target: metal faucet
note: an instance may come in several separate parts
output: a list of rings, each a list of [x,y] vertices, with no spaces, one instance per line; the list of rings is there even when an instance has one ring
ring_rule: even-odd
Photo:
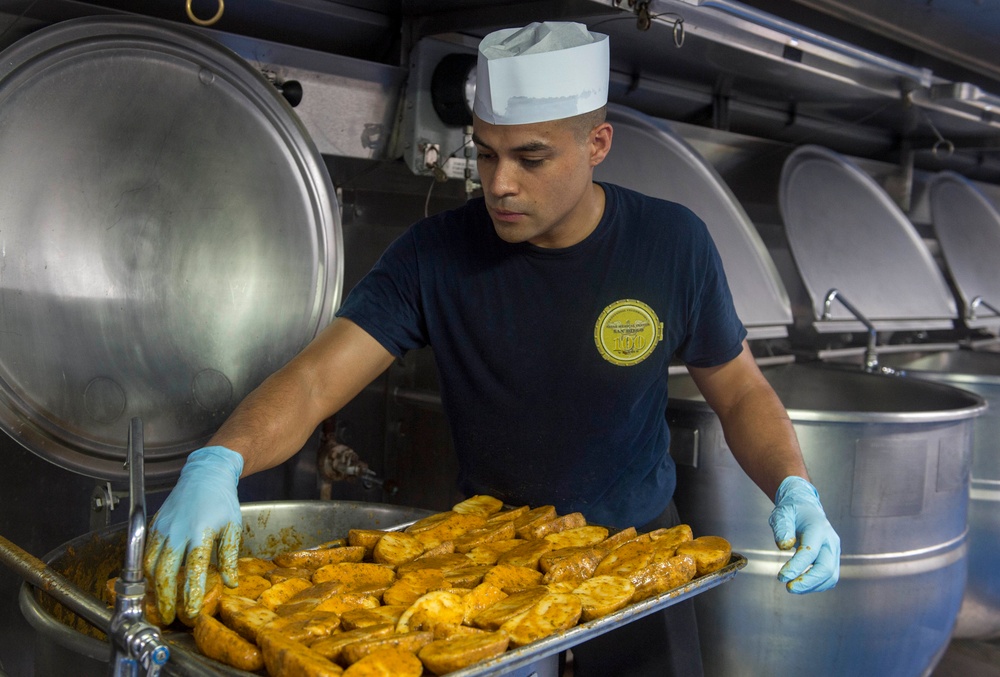
[[[146,529],[146,512],[144,490],[143,431],[141,418],[132,418],[129,428],[127,462],[129,469],[129,494],[131,502],[124,568],[115,584],[116,602],[108,634],[111,646],[110,677],[138,677],[142,668],[148,677],[156,677],[170,656],[170,650],[160,636],[159,629],[143,620],[143,601],[146,589],[142,566]]]
[[[876,348],[877,344],[877,331],[873,323],[869,320],[835,288],[829,291],[825,297],[823,314],[821,319],[826,320],[831,319],[831,308],[833,301],[837,300],[861,322],[868,329],[868,338],[863,369],[868,373],[881,373],[890,374],[895,373],[893,369],[879,366]]]
[[[973,321],[977,319],[976,310],[980,305],[985,307],[992,311],[996,315],[1000,316],[1000,310],[984,300],[981,295],[977,295],[970,302],[966,312],[966,320],[969,322]]]

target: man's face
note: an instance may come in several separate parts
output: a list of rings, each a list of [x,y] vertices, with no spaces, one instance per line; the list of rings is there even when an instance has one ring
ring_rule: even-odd
[[[606,123],[597,127],[584,139],[571,122],[565,120],[519,125],[492,125],[475,117],[473,138],[478,152],[477,164],[487,207],[497,233],[505,241],[514,243],[526,241],[541,247],[554,248],[569,246],[584,239],[596,226],[603,212],[603,191],[592,182],[593,169],[604,157],[610,148],[611,128]]]

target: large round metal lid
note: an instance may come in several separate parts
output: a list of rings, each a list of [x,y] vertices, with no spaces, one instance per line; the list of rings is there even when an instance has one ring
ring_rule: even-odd
[[[169,479],[178,472],[187,453],[204,444],[240,400],[303,347],[326,324],[339,300],[343,265],[339,217],[325,165],[290,108],[262,76],[230,52],[198,34],[149,20],[90,18],[57,24],[29,35],[0,54],[0,380],[0,426],[21,444],[54,464],[85,475],[111,480],[128,477],[123,467],[129,419],[143,418],[146,478]]]
[[[962,301],[965,323],[972,328],[1000,328],[1000,316],[979,303],[976,308],[969,308],[977,297],[996,308],[1000,308],[1000,275],[997,268],[1000,263],[1000,213],[995,205],[965,177],[950,171],[937,174],[929,184],[929,201],[934,229],[944,259]]]
[[[833,302],[830,322],[821,320],[828,291],[835,289],[880,329],[950,329],[957,316],[956,305],[941,271],[911,223],[883,189],[855,164],[838,154],[822,147],[806,145],[792,152],[783,164],[779,192],[780,208],[790,248],[812,303],[814,325],[818,331],[852,331],[865,329],[841,303]]]
[[[615,125],[612,151],[595,170],[596,178],[687,206],[705,222],[721,256],[738,315],[746,326],[750,339],[785,336],[792,317],[790,302],[777,270],[753,224],[731,191],[713,167],[665,122],[624,107],[609,105],[607,118]]]

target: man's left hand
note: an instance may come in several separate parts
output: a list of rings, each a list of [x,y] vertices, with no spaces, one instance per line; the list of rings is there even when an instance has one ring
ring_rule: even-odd
[[[836,585],[839,579],[841,545],[839,537],[827,518],[820,502],[818,492],[812,484],[801,477],[789,476],[780,485],[775,498],[775,507],[769,518],[776,544],[783,550],[790,550],[798,544],[795,554],[779,570],[778,580],[784,582],[789,592],[798,594],[828,590]]]

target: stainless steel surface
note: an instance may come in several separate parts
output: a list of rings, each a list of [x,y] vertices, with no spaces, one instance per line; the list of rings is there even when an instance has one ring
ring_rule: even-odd
[[[127,463],[129,475],[129,511],[125,558],[120,578],[127,583],[143,583],[143,557],[146,539],[146,510],[144,468],[143,427],[141,418],[133,418],[130,422],[127,441]]]
[[[412,47],[424,38],[458,34],[476,41],[491,29],[543,20],[578,20],[613,36],[613,100],[658,116],[795,143],[807,140],[843,151],[896,162],[908,154],[927,169],[957,169],[991,181],[1000,180],[1000,159],[980,149],[994,147],[999,117],[987,111],[975,116],[940,105],[928,96],[932,89],[977,87],[988,97],[1000,93],[1000,79],[972,69],[956,57],[957,50],[939,54],[939,21],[956,34],[948,15],[992,14],[965,0],[936,1],[932,8],[917,0],[831,19],[825,7],[813,12],[790,0],[750,0],[746,3],[687,0],[624,3],[619,0],[541,0],[513,5],[505,0],[331,0],[291,3],[284,0],[259,0],[251,6],[227,6],[224,19],[213,27],[228,33],[386,65],[411,76]],[[138,12],[188,24],[172,0],[147,0],[138,6],[125,0],[9,0],[10,8],[0,3],[0,23],[8,21],[7,40],[31,29],[38,22],[90,13]],[[329,96],[330,108],[322,125],[349,149],[359,145],[352,133],[358,110],[351,103],[373,92],[365,85],[348,97]],[[931,152],[939,132],[955,143],[955,153],[945,155]],[[679,49],[672,39],[677,17],[683,18],[687,37]],[[968,34],[979,33],[992,23],[981,20],[966,25]],[[310,82],[303,81],[303,106],[309,102]],[[343,113],[349,120],[339,129],[336,121]],[[921,22],[927,12],[938,20]],[[900,33],[883,29],[907,26]],[[247,59],[268,63],[248,53]]]
[[[756,56],[740,46],[690,33],[684,49],[674,47],[669,26],[656,24],[647,32],[636,31],[636,18],[628,12],[615,10],[622,18],[593,27],[613,33],[615,48],[614,99],[653,114],[687,122],[711,139],[727,130],[790,143],[823,143],[842,152],[873,157],[904,167],[907,152],[915,154],[918,166],[953,167],[991,182],[1000,179],[995,137],[988,123],[959,120],[934,110],[921,111],[896,93],[872,96],[865,88],[824,74],[810,74],[809,64],[794,64],[794,49],[786,55]],[[532,18],[587,18],[602,23],[610,14],[610,3],[550,0],[513,6],[491,0],[338,1],[288,3],[283,0],[262,0],[251,5],[227,7],[225,30],[287,44],[293,43],[358,59],[359,64],[385,66],[384,71],[406,74],[408,58],[395,50],[413,32],[459,29],[474,37],[496,24],[521,20],[524,11]],[[800,27],[866,45],[872,26],[923,34],[956,51],[966,46],[942,17],[961,3],[908,0],[903,3],[867,3],[859,1],[772,2],[754,0],[749,3],[798,23]],[[417,476],[431,467],[441,476],[449,443],[445,426],[436,415],[407,421],[396,436],[397,416],[382,416],[386,394],[375,389],[369,402],[359,402],[352,447],[377,449],[395,442],[412,448],[401,459],[423,459],[396,466],[390,450],[383,464],[377,453],[374,467],[389,477],[407,478],[405,490],[422,491],[421,505],[444,499],[451,480]],[[56,538],[59,528],[86,510],[65,495],[67,483],[55,466],[43,474],[32,468],[19,482],[5,463],[4,494],[9,500],[5,518],[27,531],[30,521],[46,525],[29,531],[40,552],[68,537]],[[366,149],[354,130],[367,114],[354,106],[363,95],[373,95],[374,103],[383,104],[381,81],[348,77],[324,93],[325,128],[335,131],[330,153],[362,157],[367,149],[377,158],[383,147]],[[412,214],[401,217],[400,195],[388,187],[379,199],[369,200],[352,213],[357,229],[349,265],[359,271],[372,262],[356,255],[359,246],[378,254],[390,237],[388,223],[403,225],[419,216],[431,183],[425,182]],[[15,2],[0,8],[7,41],[36,19],[16,20],[21,9],[45,22],[58,6],[70,13],[89,10],[144,12],[169,17],[177,14],[177,0],[149,0],[138,5],[117,0],[52,0]],[[795,15],[794,5],[858,6],[865,16],[837,31]],[[992,14],[984,7],[966,2],[961,8],[976,29],[985,29]],[[958,146],[955,155],[930,154],[938,130]],[[290,64],[266,55],[256,59],[252,39],[239,54],[253,64]],[[893,43],[883,54],[896,55],[909,64],[927,64],[925,54],[908,54]],[[15,645],[7,626],[0,633],[0,649]],[[36,495],[53,496],[28,513],[22,506],[37,501]],[[320,78],[326,65],[303,67]],[[21,455],[8,444],[5,462]],[[437,185],[430,198],[437,201],[446,185]],[[303,106],[312,101],[307,82]],[[348,180],[344,191],[349,194],[356,184]],[[604,15],[589,9],[604,4]],[[303,120],[315,138],[310,121]],[[374,443],[358,443],[368,436]]]
[[[971,349],[986,352],[1000,352],[1000,338],[994,336],[976,340],[969,340],[966,345]]]
[[[981,398],[962,389],[943,385],[910,382],[903,379],[866,374],[850,366],[813,363],[796,363],[765,368],[764,372],[794,422],[841,424],[934,424],[974,418],[983,414],[988,408]],[[706,404],[691,380],[685,378],[670,380],[670,411],[703,410]]]
[[[970,322],[982,319],[978,314],[980,308],[986,308],[992,315],[991,319],[995,319],[1000,318],[1000,310],[995,306],[984,299],[982,295],[977,295],[969,302],[965,317],[965,321]]]
[[[391,143],[402,88],[406,78],[406,71],[403,67],[286,45],[277,42],[204,29],[203,34],[235,52],[255,68],[282,81],[294,80],[300,83],[303,91],[302,101],[293,110],[321,154],[383,160],[392,158],[393,149]]]
[[[668,592],[632,605],[620,611],[580,625],[525,646],[507,651],[503,656],[480,663],[465,669],[449,673],[450,677],[485,677],[489,675],[503,674],[528,665],[542,657],[550,656],[603,633],[716,587],[734,578],[739,571],[747,566],[747,559],[741,554],[734,552],[729,564],[718,571],[701,577],[685,585]]]
[[[611,105],[607,116],[614,128],[613,150],[602,163],[595,168],[595,178],[624,186],[652,196],[681,203],[693,210],[706,224],[720,252],[730,286],[740,292],[733,295],[737,313],[747,327],[751,339],[784,336],[792,319],[788,298],[774,265],[750,219],[717,172],[666,122],[623,107]]]
[[[929,3],[924,0],[899,0],[889,3],[873,3],[866,0],[794,0],[797,4],[817,9],[834,18],[865,26],[871,30],[967,67],[977,72],[1000,78],[1000,69],[995,58],[1000,32],[1000,16],[982,3],[953,0],[939,0]]]
[[[655,0],[649,4],[652,13],[665,14],[667,21],[682,15],[689,33],[701,35],[743,53],[736,70],[743,76],[748,69],[746,56],[770,59],[772,79],[777,82],[826,79],[833,88],[848,84],[856,96],[898,97],[900,102],[917,108],[903,114],[903,125],[912,131],[924,125],[938,138],[942,127],[959,138],[958,145],[946,139],[939,147],[961,152],[965,141],[955,125],[965,125],[967,130],[1000,125],[992,107],[997,96],[970,82],[954,81],[955,77],[967,77],[983,84],[982,71],[962,75],[952,67],[936,68],[939,64],[933,57],[916,60],[902,58],[898,47],[874,35],[862,35],[824,14],[831,13],[844,17],[872,33],[888,34],[907,42],[920,33],[904,31],[886,31],[887,22],[878,22],[880,10],[842,12],[830,8],[849,3],[830,2],[800,3],[822,8],[822,13],[804,11],[780,0],[757,0],[745,3],[728,0]],[[900,12],[896,6],[904,3],[892,3],[895,19],[912,21],[928,10],[909,7]],[[939,55],[941,44],[935,35],[914,43]],[[684,5],[695,6],[697,11],[684,12]],[[957,59],[967,65],[983,62]],[[838,33],[848,37],[848,42],[834,36]],[[957,52],[950,50],[947,57],[953,60]],[[782,86],[770,81],[769,86]]]
[[[18,441],[56,465],[97,478],[122,479],[125,448],[120,433],[123,422],[140,415],[146,423],[147,477],[155,481],[174,477],[188,452],[205,442],[240,399],[306,344],[328,320],[339,299],[343,257],[338,213],[325,165],[290,108],[270,84],[242,60],[202,36],[151,20],[94,18],[66,22],[37,31],[5,51],[0,66],[0,138],[6,151],[0,159],[0,221],[2,225],[0,315],[5,337],[0,346],[0,426]]]
[[[977,297],[994,306],[1000,306],[1000,214],[995,204],[966,178],[953,172],[941,172],[930,181],[928,191],[934,233],[941,248],[941,252],[962,304],[966,325],[972,328],[1000,329],[1000,316],[985,309],[979,311],[973,304]]]
[[[733,583],[695,601],[703,646],[719,648],[705,653],[706,675],[732,677],[772,674],[925,676],[947,648],[965,587],[967,558],[966,525],[973,423],[985,406],[977,395],[937,384],[864,373],[857,369],[795,364],[762,370],[787,408],[827,514],[842,539],[841,579],[836,588],[823,594],[792,596],[774,578],[788,555],[777,550],[767,521],[773,504],[740,469],[724,440],[718,420],[688,377],[671,378],[668,417],[672,434],[671,452],[678,464],[678,488],[675,498],[681,515],[698,532],[723,534],[751,563]]]
[[[868,334],[868,340],[865,351],[864,370],[869,373],[874,373],[878,370],[877,342],[877,331],[873,324],[849,301],[835,287],[827,293],[824,298],[823,312],[821,317],[822,321],[831,319],[833,301],[837,300],[842,305],[858,320],[865,326]]]
[[[989,409],[975,420],[970,475],[970,499],[968,521],[968,582],[953,636],[961,638],[994,639],[1000,636],[1000,572],[995,565],[1000,553],[1000,415],[1000,353],[966,350],[953,350],[936,352],[909,352],[882,356],[882,364],[904,371],[908,377],[961,388],[982,397],[988,403]]]
[[[95,481],[59,468],[27,450],[5,434],[0,434],[0,455],[3,459],[3,471],[0,475],[0,492],[4,497],[4,508],[0,512],[0,533],[34,556],[39,557],[72,538],[97,528],[90,525],[91,503]],[[0,665],[14,677],[46,674],[33,666],[34,631],[19,612],[17,600],[22,578],[0,565]],[[114,518],[121,518],[120,510],[114,513]]]
[[[285,550],[315,545],[343,535],[353,528],[385,529],[408,523],[427,515],[429,511],[397,506],[339,501],[248,502],[241,505],[244,524],[242,553],[270,557]],[[56,674],[72,674],[78,677],[106,675],[110,649],[107,641],[95,637],[91,628],[84,633],[65,623],[66,618],[55,616],[50,602],[40,602],[39,592],[26,583],[20,589],[19,602],[23,613],[36,632],[36,654],[40,654],[41,662]],[[125,525],[120,524],[75,538],[45,555],[41,560],[57,571],[66,570],[65,577],[89,596],[100,596],[106,579],[118,573],[125,549]],[[173,659],[167,667],[172,674],[195,675],[204,673],[203,665],[212,666],[211,673],[245,675],[249,673],[220,666],[200,656],[188,661],[194,672],[183,666],[178,670]],[[190,644],[176,643],[172,633],[166,633],[171,648],[186,654]],[[93,599],[100,617],[110,619],[111,611]],[[98,621],[97,628],[107,627]]]
[[[130,422],[127,441],[127,462],[129,473],[129,489],[130,509],[126,536],[124,564],[115,583],[115,609],[107,629],[111,653],[109,673],[114,677],[137,677],[141,672],[150,677],[157,677],[170,656],[170,651],[161,637],[159,629],[143,619],[143,602],[147,588],[143,570],[143,556],[146,539],[146,509],[144,475],[143,427],[141,419],[133,418]]]
[[[454,55],[466,55],[475,62],[478,39],[457,35],[447,35],[447,39],[425,38],[414,46],[409,56],[411,68],[405,87],[403,114],[397,132],[401,138],[401,149],[404,161],[414,174],[430,177],[435,175],[464,180],[466,169],[478,179],[478,172],[474,158],[475,152],[470,139],[465,133],[464,125],[444,122],[438,114],[432,87],[438,67],[447,56]]]
[[[914,92],[912,100],[919,105],[944,111],[967,119],[996,123],[991,114],[1000,104],[1000,97],[984,91],[976,85],[965,82],[944,82]],[[954,143],[943,139],[939,147],[941,151],[954,152],[955,148]]]
[[[996,572],[995,558],[1000,555],[1000,519],[997,515],[997,503],[1000,498],[1000,450],[997,443],[1000,419],[1000,356],[983,351],[959,350],[936,350],[929,346],[911,346],[908,351],[880,353],[879,362],[882,367],[903,372],[909,376],[962,388],[978,394],[989,404],[989,410],[975,420],[971,463],[968,548],[968,580],[954,635],[963,638],[990,638],[1000,636],[1000,572]],[[995,260],[1000,247],[1000,217],[987,198],[963,177],[950,173],[942,173],[930,179],[927,189],[931,216],[942,252],[967,314],[975,295],[998,289]],[[920,274],[935,282],[939,279],[938,268],[922,268],[914,263],[905,270],[897,266],[879,268],[874,258],[868,259],[868,247],[860,244],[845,254],[845,258],[867,261],[867,268],[853,271],[852,278],[859,287],[890,297],[888,275],[896,275],[907,285],[916,285]],[[894,222],[887,219],[878,224],[888,235],[891,228],[898,228],[897,240],[914,232],[912,225],[901,220]],[[804,278],[819,277],[809,270],[810,254],[799,257],[801,249],[796,251],[796,258]],[[966,321],[967,325],[980,327],[997,326],[997,319],[986,316],[978,323]]]
[[[685,23],[691,26],[687,31],[704,31],[709,34],[732,38],[732,44],[738,48],[796,63],[800,68],[813,70],[832,79],[847,81],[860,87],[885,92],[897,92],[902,89],[930,86],[932,81],[931,69],[914,67],[867,50],[745,4],[731,0],[651,0],[650,12],[654,15],[685,4],[703,10],[691,18],[685,18]],[[801,52],[797,59],[790,59],[786,50],[790,46]]]
[[[680,120],[702,120],[716,128],[800,144],[804,141],[828,145],[838,150],[899,162],[908,155],[923,167],[966,167],[975,172],[976,148],[992,147],[998,124],[993,114],[971,116],[921,95],[933,88],[967,76],[946,68],[930,69],[931,60],[907,59],[898,46],[868,35],[866,22],[847,27],[817,13],[808,14],[787,1],[756,0],[744,3],[721,0],[663,0],[634,6],[662,16],[648,32],[630,31],[629,21],[601,21],[600,29],[612,33],[612,69],[623,75],[629,93],[613,99],[657,116]],[[672,40],[673,24],[680,17],[684,21],[685,43],[676,49]],[[940,134],[952,141],[954,153],[934,153],[934,146]],[[901,136],[877,141],[874,135],[893,129]],[[769,113],[755,106],[769,101]],[[999,90],[993,82],[988,89]]]
[[[249,503],[241,505],[244,527],[241,555],[269,557],[285,550],[308,547],[345,535],[351,528],[390,529],[404,526],[432,512],[399,506],[338,501],[300,501],[276,503]],[[730,581],[748,563],[744,555],[734,552],[729,564],[721,570],[699,578],[685,585],[527,646],[510,650],[502,656],[453,673],[457,677],[485,676],[517,671],[581,642]],[[123,529],[117,526],[79,537],[48,554],[44,559],[54,569],[69,568],[85,579],[78,584],[93,594],[99,591],[104,577],[116,573],[107,567],[107,555],[124,548]],[[40,603],[38,596],[27,584],[21,590],[20,603],[27,618],[49,645],[48,650],[67,649],[66,660],[75,660],[73,674],[81,677],[92,674],[79,665],[80,656],[107,660],[107,643],[84,635],[56,619],[48,607]],[[190,633],[165,633],[172,647],[191,648]],[[208,659],[200,659],[223,674],[246,676],[250,673],[226,667]]]
[[[958,350],[927,351],[920,345],[910,346],[909,351],[883,355],[882,360],[886,363],[904,369],[907,375],[968,389],[981,384],[1000,385],[1000,354],[988,351]]]
[[[790,249],[811,301],[815,329],[820,332],[864,331],[864,327],[843,309],[833,313],[831,320],[822,320],[824,298],[829,289],[836,288],[848,296],[879,330],[898,329],[951,329],[958,314],[955,302],[940,270],[911,223],[874,180],[843,156],[822,147],[807,145],[798,148],[786,158],[780,179],[779,204]]]
[[[930,677],[1000,677],[1000,643],[993,641],[985,641],[961,639],[954,639],[949,645],[948,649]]]
[[[47,563],[37,558],[0,535],[0,562],[25,581],[40,589],[45,590],[47,594],[60,603],[70,608],[83,619],[97,627],[108,627],[112,614],[111,610],[93,595],[93,591],[85,591],[61,574],[49,567]]]
[[[27,618],[33,625],[53,622],[30,591],[36,587],[96,628],[107,630],[112,624],[112,610],[91,592],[83,590],[74,582],[51,568],[50,563],[39,560],[0,535],[0,560],[24,579],[19,596],[20,605]],[[89,658],[99,659],[100,671],[93,674],[107,675],[110,649],[109,643],[72,631],[59,636],[59,646],[81,654],[74,657],[74,662],[64,664],[58,674],[82,674],[80,660],[86,665]],[[170,657],[172,664],[164,669],[165,674],[209,676],[218,674],[214,669],[197,667],[201,664],[188,649],[176,646]],[[40,672],[34,674],[57,674],[55,671]],[[181,666],[188,666],[185,671],[177,670]]]
[[[106,484],[60,468],[29,451],[5,434],[0,434],[0,456],[3,470],[0,474],[0,494],[5,498],[0,514],[0,533],[36,557],[40,557],[78,536],[115,523],[122,523],[127,517],[128,501],[124,500],[108,515],[109,521],[93,526],[89,517],[94,513],[92,503],[95,487]],[[20,611],[18,601],[22,578],[0,564],[0,663],[11,677],[62,675],[60,671],[47,664],[48,657],[44,651],[35,656],[36,633]],[[240,480],[240,500],[251,501],[316,498],[315,473],[307,467],[312,458],[307,449],[276,468]],[[150,515],[159,508],[166,495],[164,491],[150,490],[147,494],[147,510]],[[126,495],[127,484],[113,483],[114,492]],[[123,440],[127,430],[123,427],[120,433]]]

